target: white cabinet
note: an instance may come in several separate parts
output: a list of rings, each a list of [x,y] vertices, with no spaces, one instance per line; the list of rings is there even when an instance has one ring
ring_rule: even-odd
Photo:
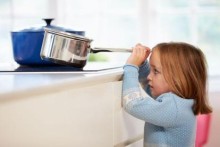
[[[121,98],[122,82],[114,82],[112,86],[113,86],[115,93],[114,109],[114,143],[115,147],[121,147],[129,145],[131,145],[127,147],[141,147],[140,144],[140,143],[135,143],[137,142],[143,138],[144,123],[141,121],[133,117],[124,111],[121,104]],[[141,144],[143,147],[142,143],[141,141]]]
[[[65,88],[60,87],[60,90],[45,92],[47,93],[41,93],[19,97],[14,96],[12,99],[0,99],[0,146],[3,147],[70,147],[111,147],[116,146],[116,147],[128,145],[131,147],[135,146],[140,147],[141,141],[134,143],[133,142],[142,138],[143,130],[143,122],[134,118],[125,112],[123,110],[121,106],[121,81],[117,81],[115,82],[111,82],[77,88],[76,87],[72,88],[71,87]]]

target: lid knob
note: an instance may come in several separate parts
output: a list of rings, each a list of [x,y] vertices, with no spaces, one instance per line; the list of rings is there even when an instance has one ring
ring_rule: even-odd
[[[52,21],[55,19],[53,18],[44,18],[46,19],[42,19],[46,22],[46,26],[50,26]]]

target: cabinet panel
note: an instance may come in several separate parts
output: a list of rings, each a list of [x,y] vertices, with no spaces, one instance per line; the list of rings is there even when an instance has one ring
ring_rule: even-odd
[[[121,106],[121,82],[110,82],[97,85],[80,88],[73,88],[69,87],[68,89],[61,88],[60,91],[54,91],[54,93],[32,96],[28,95],[27,97],[19,98],[15,98],[8,100],[0,101],[0,147],[25,147],[46,147],[50,146],[57,147],[71,147],[75,146],[84,147],[119,147],[131,144],[137,140],[141,139],[143,131],[143,122],[136,119],[125,112],[124,111]]]
[[[113,102],[114,100],[111,88],[112,88],[110,83],[103,84],[94,86],[75,89],[69,89],[60,91],[56,91],[52,94],[22,98],[23,99],[15,99],[8,101],[0,102],[0,147],[6,147],[44,147],[52,146],[55,147],[71,147],[75,146],[84,147],[113,147]]]
[[[144,124],[144,122],[135,118],[124,111],[122,107],[121,100],[121,96],[122,82],[120,81],[116,82],[114,82],[114,92],[115,96],[114,115],[114,139],[115,147],[120,147],[129,145],[133,144],[132,146],[128,146],[130,147],[134,147],[134,144],[140,140],[143,138]]]

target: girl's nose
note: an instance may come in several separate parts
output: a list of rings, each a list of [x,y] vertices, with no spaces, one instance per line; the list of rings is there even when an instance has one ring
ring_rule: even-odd
[[[151,79],[151,75],[150,73],[147,77],[147,81],[150,81]]]

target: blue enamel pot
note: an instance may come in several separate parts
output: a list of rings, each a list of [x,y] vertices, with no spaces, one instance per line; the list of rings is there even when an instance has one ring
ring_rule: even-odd
[[[11,32],[12,43],[13,51],[13,55],[14,59],[18,64],[23,65],[56,65],[55,63],[48,61],[42,60],[40,56],[41,48],[44,36],[44,29],[45,27],[48,28],[56,29],[62,31],[79,35],[84,36],[85,36],[85,32],[83,31],[78,31],[67,29],[60,27],[51,25],[51,21],[54,19],[43,19],[45,20],[47,25],[39,28],[32,28],[26,29],[19,31],[15,32]]]

